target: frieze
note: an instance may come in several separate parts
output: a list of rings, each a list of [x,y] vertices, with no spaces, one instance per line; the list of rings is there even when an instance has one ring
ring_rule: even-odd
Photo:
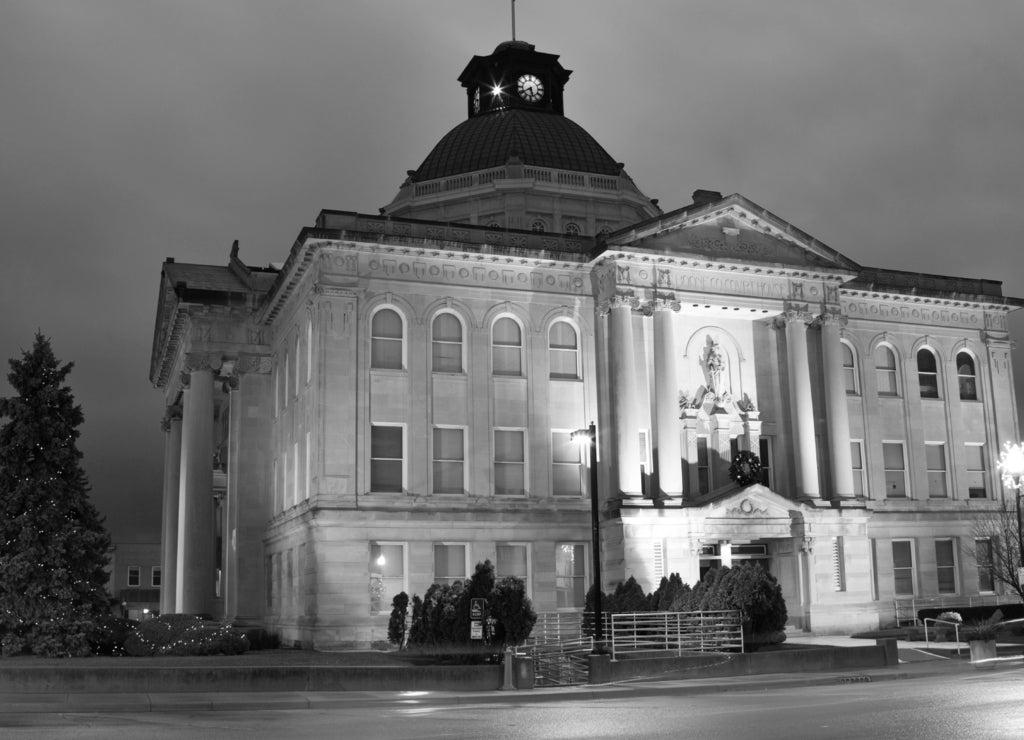
[[[718,238],[707,236],[709,237],[694,237],[687,240],[687,244],[697,250],[708,252],[715,252],[746,257],[756,257],[770,259],[776,257],[779,251],[776,245],[770,244],[759,244],[741,239],[733,238]]]
[[[368,269],[373,272],[382,272],[385,276],[422,280],[426,279],[451,283],[472,283],[520,289],[548,290],[580,294],[585,292],[586,281],[583,275],[566,272],[556,272],[548,270],[534,270],[527,268],[508,268],[489,265],[443,264],[374,257],[367,262]]]
[[[246,353],[240,353],[234,367],[236,374],[252,373],[257,374],[268,374],[272,371],[273,362],[271,357],[266,355]]]
[[[924,322],[938,325],[975,327],[980,328],[982,323],[976,311],[897,304],[891,303],[851,301],[843,304],[843,311],[851,317],[902,322]]]
[[[783,300],[788,297],[787,287],[779,281],[770,282],[752,279],[722,276],[709,276],[689,274],[679,276],[676,288],[695,292],[730,295],[736,295]]]

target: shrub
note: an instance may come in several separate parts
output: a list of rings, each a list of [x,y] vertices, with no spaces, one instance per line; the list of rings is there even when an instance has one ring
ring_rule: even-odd
[[[124,648],[126,654],[136,656],[173,655],[177,656],[222,654],[229,655],[245,653],[249,648],[249,642],[243,632],[228,625],[216,625],[207,623],[200,617],[192,615],[168,614],[140,623],[125,641]]]
[[[389,643],[402,647],[404,645],[406,637],[406,621],[408,613],[409,597],[404,591],[394,596],[392,603],[392,610],[389,621],[388,628],[388,639]]]
[[[139,625],[138,621],[117,617],[107,613],[96,620],[94,629],[89,635],[89,644],[93,653],[103,655],[123,655],[125,642],[133,630]]]
[[[496,583],[493,566],[488,560],[477,564],[472,577],[465,582],[457,581],[452,584],[432,584],[421,599],[415,594],[412,598],[412,614],[406,646],[423,651],[434,651],[447,656],[473,654],[479,657],[482,646],[488,656],[505,645],[519,644],[529,636],[537,617],[520,578],[507,577]],[[473,598],[484,598],[487,604],[485,619],[484,640],[470,640],[471,630],[470,609]],[[392,613],[392,623],[398,620],[400,610],[396,599]],[[401,644],[392,638],[392,632],[389,625],[389,639],[395,644]]]
[[[502,647],[519,645],[528,638],[537,619],[537,615],[527,594],[524,582],[518,578],[510,576],[504,578],[495,585],[490,595],[489,602],[490,615],[494,622],[494,630],[491,640],[492,644]]]

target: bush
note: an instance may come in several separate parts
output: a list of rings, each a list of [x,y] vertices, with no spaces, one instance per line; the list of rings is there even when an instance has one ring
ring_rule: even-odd
[[[464,660],[490,656],[507,645],[519,644],[529,636],[537,617],[521,579],[507,577],[496,583],[493,565],[488,560],[477,564],[473,576],[465,582],[457,581],[452,584],[432,584],[422,598],[415,595],[411,598],[412,614],[406,646],[425,652],[436,652],[445,656],[459,655]],[[470,609],[473,598],[485,598],[487,606],[484,623],[484,640],[470,640],[471,630]],[[399,620],[404,630],[407,596],[400,594],[406,601],[394,599],[388,639],[394,644],[399,644]]]
[[[392,603],[392,610],[389,621],[388,628],[388,639],[389,643],[402,647],[404,645],[406,636],[406,621],[408,613],[409,597],[404,591],[394,596]]]
[[[228,625],[216,625],[207,623],[200,617],[192,615],[168,614],[140,623],[125,641],[124,648],[126,655],[137,656],[172,655],[177,656],[222,654],[231,655],[245,653],[249,648],[249,642],[243,632]]]
[[[123,655],[125,642],[133,630],[139,625],[138,621],[114,616],[107,613],[96,620],[94,629],[89,635],[90,648],[94,654],[105,655]]]

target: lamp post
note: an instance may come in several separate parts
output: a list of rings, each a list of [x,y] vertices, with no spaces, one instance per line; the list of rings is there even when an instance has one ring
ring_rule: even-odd
[[[1002,475],[1002,483],[1015,492],[1017,534],[1018,544],[1018,583],[1024,587],[1024,534],[1022,534],[1021,507],[1021,489],[1024,484],[1024,444],[1006,442],[998,462],[998,468]]]
[[[592,547],[594,595],[594,654],[603,652],[603,631],[602,593],[598,490],[597,453],[596,428],[593,421],[587,429],[580,429],[572,434],[572,439],[580,444],[589,446],[589,491],[591,506]]]

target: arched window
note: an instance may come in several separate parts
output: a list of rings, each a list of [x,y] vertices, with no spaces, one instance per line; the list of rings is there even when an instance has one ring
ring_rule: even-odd
[[[580,227],[576,223],[572,222],[567,222],[564,229],[566,237],[578,237],[580,234]]]
[[[889,347],[881,345],[876,348],[874,353],[878,390],[879,396],[894,396],[898,395],[897,373],[895,355]]]
[[[433,321],[432,334],[432,370],[436,372],[459,373],[463,372],[462,357],[462,324],[456,316],[450,313],[444,312],[437,315]]]
[[[930,349],[922,348],[917,353],[918,376],[921,398],[939,398],[937,362],[934,354]]]
[[[842,361],[842,368],[845,390],[848,395],[857,395],[859,391],[858,384],[857,370],[853,350],[847,343],[841,341],[840,345]]]
[[[960,399],[965,400],[978,400],[976,371],[973,357],[968,352],[959,352],[956,357],[959,392]]]
[[[397,311],[389,308],[383,308],[374,313],[371,322],[371,367],[379,369],[403,369],[403,344],[404,334],[403,321]]]
[[[505,375],[518,376],[522,375],[522,329],[516,321],[509,317],[501,317],[495,321],[492,330],[492,348],[493,374],[498,375]]]
[[[541,219],[535,219],[531,225],[531,230],[535,232],[546,232],[546,226],[545,222]]]
[[[557,321],[551,325],[549,333],[550,378],[579,378],[577,333],[573,326],[565,321]]]

